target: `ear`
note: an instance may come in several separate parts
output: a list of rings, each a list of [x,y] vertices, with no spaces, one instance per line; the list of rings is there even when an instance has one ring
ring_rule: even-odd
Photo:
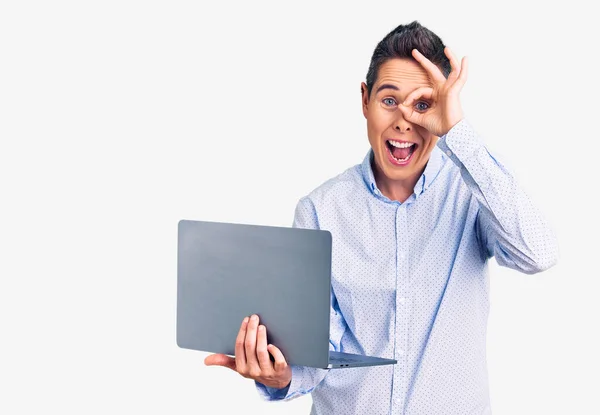
[[[369,95],[366,84],[363,82],[361,82],[361,97],[363,114],[367,119],[368,106],[369,102]]]

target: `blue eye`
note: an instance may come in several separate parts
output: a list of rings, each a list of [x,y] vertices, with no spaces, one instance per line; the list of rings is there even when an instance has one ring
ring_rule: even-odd
[[[387,106],[392,106],[397,105],[396,101],[392,98],[385,98],[381,101]]]
[[[418,110],[423,111],[427,110],[429,108],[429,104],[428,104],[425,102],[421,101],[416,105],[419,106],[419,104],[423,104],[425,105],[424,109],[423,107],[418,108]]]

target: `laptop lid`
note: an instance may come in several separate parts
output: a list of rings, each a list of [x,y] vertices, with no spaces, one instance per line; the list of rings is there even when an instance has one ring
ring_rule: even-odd
[[[243,318],[257,313],[267,329],[268,341],[280,348],[288,363],[323,368],[328,367],[329,353],[329,342],[331,267],[331,232],[319,230],[203,221],[181,220],[178,224],[177,281],[177,343],[179,347],[234,356],[235,342]]]

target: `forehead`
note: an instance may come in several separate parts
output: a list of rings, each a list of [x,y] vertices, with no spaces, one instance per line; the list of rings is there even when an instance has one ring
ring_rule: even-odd
[[[433,87],[433,85],[426,70],[416,61],[412,59],[405,59],[396,58],[388,60],[379,67],[377,80],[372,90],[376,91],[378,86],[385,84],[393,84],[399,87],[401,92],[411,91],[417,88],[425,86]]]

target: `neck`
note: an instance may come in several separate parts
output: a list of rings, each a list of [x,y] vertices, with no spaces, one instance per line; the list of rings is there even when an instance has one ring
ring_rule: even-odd
[[[412,176],[408,178],[400,180],[392,180],[387,177],[380,171],[379,166],[376,166],[373,170],[374,175],[377,186],[384,195],[391,200],[399,201],[400,203],[404,203],[410,196],[413,192],[416,184],[423,172],[423,169]]]

